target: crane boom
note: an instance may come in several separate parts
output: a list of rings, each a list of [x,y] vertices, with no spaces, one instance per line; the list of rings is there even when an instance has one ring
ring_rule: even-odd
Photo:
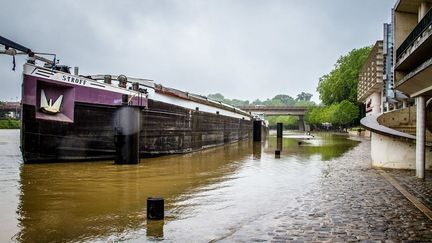
[[[31,51],[32,50],[19,44],[1,36],[0,37],[0,44],[5,46],[6,47],[14,48],[15,49],[23,52],[27,54],[29,54]]]

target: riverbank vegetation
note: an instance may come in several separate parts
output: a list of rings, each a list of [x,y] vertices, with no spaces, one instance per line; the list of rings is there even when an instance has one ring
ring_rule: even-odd
[[[333,70],[329,73],[322,76],[319,80],[317,89],[323,106],[315,107],[311,107],[306,114],[305,120],[314,127],[318,127],[324,124],[332,124],[334,128],[344,128],[360,124],[359,123],[359,119],[364,115],[364,105],[357,102],[357,90],[359,73],[371,50],[372,46],[368,46],[359,49],[355,49],[338,59]]]
[[[207,96],[208,98],[228,104],[234,106],[260,105],[267,106],[303,106],[312,107],[317,106],[312,100],[311,102],[312,94],[304,92],[302,92],[294,98],[290,96],[285,94],[281,94],[277,95],[270,99],[267,99],[263,101],[257,99],[252,102],[242,100],[225,98],[221,93],[211,94]],[[298,129],[298,117],[294,116],[268,116],[267,119],[269,123],[270,128],[275,128],[277,123],[283,123],[285,129]]]
[[[302,92],[295,98],[285,94],[281,94],[277,95],[270,99],[263,100],[257,99],[251,102],[247,100],[231,99],[225,97],[219,93],[213,94],[209,94],[207,97],[213,100],[219,101],[236,107],[241,106],[255,105],[274,106],[312,106],[317,105],[312,100],[311,102],[312,94],[304,92]]]
[[[305,115],[305,120],[313,128],[317,129],[322,128],[334,130],[339,130],[358,125],[360,118],[364,116],[364,105],[357,102],[357,95],[358,77],[362,67],[367,58],[373,46],[368,46],[358,49],[354,49],[347,54],[340,57],[336,62],[333,69],[328,73],[319,78],[317,91],[323,104],[318,105],[311,100],[312,94],[304,92],[299,93],[296,98],[283,94],[276,95],[275,97],[262,101],[258,99],[251,102],[237,99],[228,99],[219,93],[207,95],[210,98],[234,106],[260,105],[269,106],[307,106],[308,110]],[[298,117],[294,116],[267,116],[270,127],[275,127],[277,122],[282,122],[286,129],[298,129]]]
[[[359,110],[358,106],[347,100],[326,106],[321,106],[311,107],[307,112],[305,117],[305,121],[316,128],[325,126],[323,127],[334,129],[339,129],[347,127],[355,124],[355,120],[359,117]]]
[[[21,121],[20,120],[10,119],[1,119],[0,122],[0,129],[20,129],[21,123]]]

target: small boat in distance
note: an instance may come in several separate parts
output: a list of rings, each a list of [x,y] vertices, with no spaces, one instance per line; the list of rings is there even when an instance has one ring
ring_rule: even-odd
[[[139,108],[139,152],[141,157],[169,154],[184,153],[251,138],[253,122],[251,114],[236,108],[207,98],[207,97],[166,87],[147,79],[134,78],[121,75],[79,75],[77,70],[72,75],[69,67],[56,63],[55,56],[53,61],[43,57],[27,48],[0,36],[0,44],[5,46],[4,54],[14,55],[23,54],[30,56],[23,69],[21,147],[24,163],[114,159],[116,153],[115,146],[115,118],[122,106],[131,106]]]

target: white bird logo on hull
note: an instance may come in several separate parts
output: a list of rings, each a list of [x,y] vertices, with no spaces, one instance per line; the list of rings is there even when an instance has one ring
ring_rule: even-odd
[[[54,115],[60,112],[61,102],[62,104],[63,95],[60,95],[54,103],[53,105],[52,103],[52,99],[49,99],[49,102],[48,100],[43,89],[41,89],[41,96],[40,107],[41,111],[45,113]]]

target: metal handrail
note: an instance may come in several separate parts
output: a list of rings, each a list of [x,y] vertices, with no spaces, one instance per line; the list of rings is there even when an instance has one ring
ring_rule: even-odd
[[[405,40],[399,47],[396,52],[397,61],[398,60],[399,60],[401,56],[415,41],[432,23],[432,9],[430,9],[422,19],[408,36]]]

